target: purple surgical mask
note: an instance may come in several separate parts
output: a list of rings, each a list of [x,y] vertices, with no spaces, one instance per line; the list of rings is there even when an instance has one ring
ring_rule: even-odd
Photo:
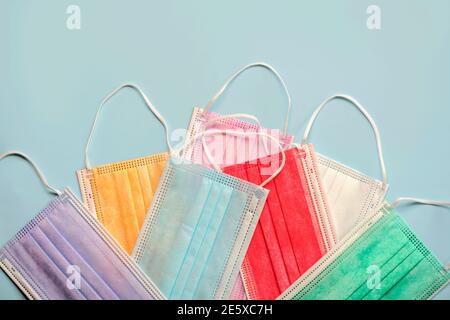
[[[21,152],[13,151],[0,155],[0,160],[11,155],[19,156],[30,162],[44,184],[49,190],[57,195],[40,213],[23,227],[0,251],[0,266],[25,295],[31,299],[164,299],[162,294],[120,247],[107,232],[105,228],[93,217],[69,189],[61,192],[49,185],[38,168],[30,158]]]

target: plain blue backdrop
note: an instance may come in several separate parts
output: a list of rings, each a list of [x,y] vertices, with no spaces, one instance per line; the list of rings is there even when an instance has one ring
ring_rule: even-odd
[[[390,186],[388,200],[400,196],[415,196],[450,200],[450,91],[450,0],[401,0],[281,1],[176,1],[0,0],[0,153],[15,148],[25,151],[39,163],[50,182],[60,188],[69,187],[79,194],[75,171],[84,167],[83,151],[98,104],[108,92],[123,82],[131,81],[140,85],[167,119],[171,129],[187,127],[193,106],[204,106],[229,75],[242,65],[255,61],[265,61],[275,66],[285,79],[293,98],[293,107],[289,129],[299,142],[309,115],[322,99],[337,92],[347,93],[360,100],[376,120],[381,132]],[[133,91],[126,90],[115,97],[105,109],[92,144],[91,156],[93,165],[138,157],[165,150],[163,129]],[[372,132],[363,117],[345,103],[337,101],[331,104],[320,116],[313,130],[312,139],[318,151],[373,176],[380,177]],[[0,246],[9,239],[51,199],[27,164],[18,158],[10,158],[0,162]],[[239,112],[255,114],[266,127],[281,128],[286,108],[286,100],[279,84],[265,69],[246,72],[213,108],[223,114]],[[399,210],[412,227],[442,261],[450,262],[450,209],[422,206],[403,206]],[[366,8],[374,3],[381,8],[382,29],[375,31],[366,28]],[[81,8],[81,30],[66,29],[67,8],[72,3]],[[0,298],[22,298],[21,294],[4,274],[0,272]],[[450,299],[450,288],[437,297]]]

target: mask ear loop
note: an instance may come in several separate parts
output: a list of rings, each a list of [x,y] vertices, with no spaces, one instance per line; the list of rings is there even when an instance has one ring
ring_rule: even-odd
[[[168,126],[164,118],[158,111],[141,89],[137,85],[130,83],[125,83],[112,91],[104,98],[100,104],[93,123],[88,139],[85,149],[85,164],[87,169],[90,170],[92,169],[88,156],[88,151],[97,122],[102,110],[105,103],[121,90],[126,87],[136,90],[138,94],[142,97],[147,106],[164,127],[166,135],[166,141],[169,151],[172,152],[172,150],[169,139],[169,133]]]
[[[37,174],[43,185],[51,192],[57,195],[61,195],[62,193],[61,191],[49,185],[43,173],[32,159],[24,153],[17,151],[13,150],[0,155],[0,161],[5,158],[9,156],[18,156],[22,158],[28,162],[32,166],[34,170]]]
[[[390,204],[390,208],[394,208],[398,206],[401,203],[413,203],[427,205],[439,206],[446,207],[450,207],[450,201],[438,201],[434,200],[424,199],[409,197],[400,197],[396,199]]]
[[[450,201],[443,201],[435,200],[423,199],[411,197],[400,197],[396,199],[388,206],[392,209],[398,206],[399,204],[404,203],[420,204],[424,205],[428,205],[444,207],[450,207]],[[446,271],[450,273],[450,263],[448,263],[446,267]]]
[[[222,120],[239,118],[246,119],[253,121],[257,124],[258,129],[258,133],[262,127],[260,122],[258,118],[249,114],[237,113],[235,114],[234,114],[219,116],[210,120],[205,123],[204,127],[208,130],[207,128],[210,124],[218,122]],[[267,155],[268,153],[269,155],[269,148],[266,140],[264,138],[263,143]]]
[[[292,105],[291,98],[290,94],[288,90],[285,82],[281,76],[275,68],[268,64],[263,62],[257,62],[246,65],[232,75],[224,84],[220,89],[208,102],[204,109],[204,113],[210,110],[212,106],[215,102],[224,92],[233,81],[241,74],[245,71],[249,69],[257,67],[261,67],[266,69],[273,73],[281,84],[283,88],[287,98],[288,102],[288,106],[285,118],[284,127],[284,133],[286,136],[288,129],[289,117]]]
[[[387,189],[388,181],[386,169],[383,155],[381,139],[378,127],[373,119],[370,115],[366,110],[357,100],[350,96],[342,94],[337,94],[328,98],[321,103],[316,109],[313,113],[308,123],[303,136],[302,144],[307,144],[311,129],[317,117],[326,104],[333,100],[338,98],[346,100],[353,104],[363,115],[367,119],[373,130],[375,136],[377,148],[378,155],[382,177],[382,187],[385,191]]]
[[[281,172],[285,165],[286,160],[286,156],[281,144],[276,138],[268,134],[260,132],[246,132],[227,130],[223,130],[214,129],[210,130],[207,130],[201,133],[202,142],[204,150],[205,150],[205,154],[209,161],[217,171],[222,172],[221,168],[218,166],[210,152],[205,140],[205,136],[209,135],[220,134],[227,134],[239,136],[248,137],[251,135],[257,135],[266,137],[278,144],[280,150],[282,154],[282,162],[279,167],[269,178],[262,182],[259,186],[263,187],[272,180]]]

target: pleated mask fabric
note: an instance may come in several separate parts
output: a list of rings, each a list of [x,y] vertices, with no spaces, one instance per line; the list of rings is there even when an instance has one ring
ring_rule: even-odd
[[[304,134],[302,143],[305,144],[309,143],[309,136],[313,125],[320,111],[331,101],[337,99],[342,99],[351,103],[368,121],[374,131],[382,176],[382,181],[378,180],[340,163],[317,152],[317,164],[324,191],[327,195],[330,211],[332,213],[335,224],[337,239],[340,240],[344,238],[346,234],[366,216],[378,208],[384,201],[388,187],[387,175],[384,162],[380,134],[378,128],[374,120],[362,105],[355,99],[347,95],[337,94],[326,99],[317,107],[309,121]]]
[[[147,97],[138,86],[126,83],[113,90],[102,102],[99,108],[90,133],[85,153],[86,168],[77,172],[81,192],[84,202],[89,209],[108,230],[124,249],[130,255],[134,246],[157,187],[168,156],[167,152],[147,156],[135,159],[122,161],[110,164],[95,167],[91,166],[88,156],[89,147],[97,121],[105,103],[118,92],[125,88],[132,88],[142,97],[147,106],[161,123],[166,131],[166,138],[168,128],[165,121]]]
[[[87,299],[91,300],[104,299],[110,300],[137,299],[164,299],[163,295],[158,289],[111,237],[104,227],[93,217],[68,188],[62,192],[50,186],[38,168],[28,156],[18,151],[12,151],[0,156],[0,160],[11,155],[19,156],[30,162],[45,186],[53,193],[57,195],[38,215],[29,222],[8,242],[0,250],[0,266],[28,299],[39,299],[62,300],[70,299],[79,300]]]
[[[268,191],[262,187],[203,166],[195,164],[174,155],[169,160],[162,177],[150,210],[139,237],[133,256],[141,268],[155,283],[168,299],[228,299],[232,294],[241,264],[265,202]],[[224,133],[221,131],[206,131],[204,135]],[[227,134],[245,134],[247,133],[227,131]]]
[[[260,147],[262,142],[259,136],[250,134],[246,136],[232,136],[224,134],[208,136],[206,144],[210,151],[214,162],[221,168],[231,165],[253,160],[270,155],[270,151],[278,152],[278,143],[280,143],[283,149],[288,149],[295,138],[287,133],[290,111],[292,106],[289,92],[283,79],[276,69],[267,63],[257,62],[245,66],[233,74],[207,104],[205,108],[194,108],[188,129],[185,150],[182,157],[194,163],[201,164],[212,169],[213,163],[208,158],[205,153],[205,149],[202,145],[199,140],[194,139],[199,133],[210,130],[234,131],[238,130],[243,132],[254,133],[262,133],[276,138],[277,142],[267,138],[263,143],[264,148]],[[260,123],[256,117],[246,114],[237,114],[223,115],[210,111],[213,105],[228,88],[232,82],[244,72],[254,68],[264,68],[273,74],[283,87],[288,102],[283,131],[281,132],[277,129],[270,129],[262,127]],[[245,299],[246,295],[244,289],[241,278],[238,277],[230,299]],[[256,123],[239,120],[246,119]],[[193,144],[187,143],[194,140]]]
[[[188,129],[185,150],[183,157],[194,163],[200,164],[212,168],[213,166],[204,153],[204,149],[198,139],[194,139],[199,133],[209,130],[227,130],[247,132],[260,132],[275,137],[281,144],[284,149],[289,148],[293,140],[293,136],[287,134],[288,123],[291,106],[291,98],[285,83],[279,73],[271,66],[265,63],[252,63],[242,68],[230,77],[221,88],[208,103],[204,109],[200,108],[194,108]],[[243,114],[233,114],[225,116],[209,111],[215,102],[226,90],[231,83],[240,75],[247,70],[258,67],[265,68],[274,74],[281,84],[286,94],[288,100],[288,104],[283,133],[276,129],[263,128],[259,122],[254,117]],[[269,155],[267,150],[278,150],[278,144],[269,139],[265,142],[269,148],[260,148],[258,144],[260,140],[256,135],[241,136],[232,136],[223,134],[207,137],[207,143],[216,164],[223,168],[223,167],[252,160]],[[240,120],[239,118],[249,118],[257,122],[256,124]],[[194,144],[187,143],[193,140],[195,140]]]
[[[274,300],[326,253],[336,242],[336,238],[332,218],[329,212],[325,194],[322,189],[315,160],[314,151],[312,145],[304,145],[295,147],[285,151],[286,161],[283,170],[271,181],[265,186],[270,192],[246,254],[241,270],[241,274],[248,298],[252,300]],[[235,165],[224,168],[224,172],[241,179],[257,184],[261,183],[266,177],[263,171],[274,157],[274,155],[254,161]]]
[[[384,204],[382,207],[365,218],[336,246],[294,284],[280,296],[280,299],[316,299],[321,300],[325,299],[340,300],[348,299],[365,300],[406,300],[429,299],[447,285],[450,279],[450,273],[425,245],[391,206]],[[439,203],[427,200],[411,199],[415,202],[438,205],[450,205],[450,203]]]

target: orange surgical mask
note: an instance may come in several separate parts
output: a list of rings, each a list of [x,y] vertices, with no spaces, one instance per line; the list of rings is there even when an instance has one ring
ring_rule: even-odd
[[[152,155],[131,160],[122,161],[96,167],[92,167],[89,161],[88,154],[89,147],[95,127],[103,106],[110,98],[123,88],[128,87],[134,89],[141,95],[148,107],[163,125],[166,131],[166,138],[168,134],[166,122],[139,87],[132,84],[124,84],[111,92],[101,103],[94,121],[85,150],[85,160],[86,168],[77,172],[80,188],[84,203],[88,208],[107,229],[119,244],[131,255],[134,246],[157,187],[168,156],[167,152]]]

